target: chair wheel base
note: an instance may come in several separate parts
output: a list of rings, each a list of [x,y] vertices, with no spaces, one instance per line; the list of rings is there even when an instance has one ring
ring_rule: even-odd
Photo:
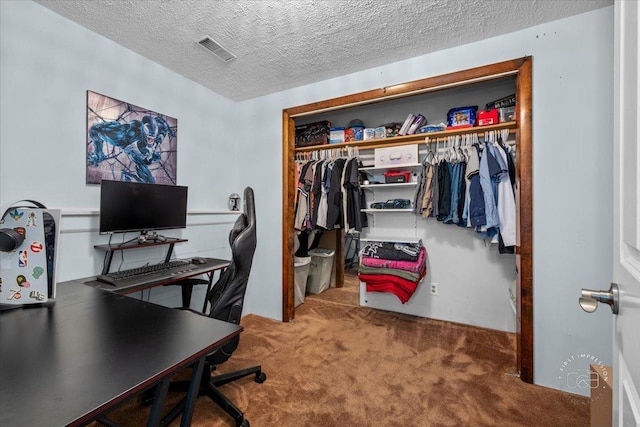
[[[263,383],[267,378],[266,374],[264,372],[260,372],[256,374],[255,378],[255,382],[258,383]]]

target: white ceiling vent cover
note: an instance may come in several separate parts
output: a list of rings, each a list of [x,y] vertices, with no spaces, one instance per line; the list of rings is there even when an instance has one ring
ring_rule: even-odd
[[[203,47],[211,52],[225,62],[230,62],[237,57],[209,36],[205,36],[196,42]]]

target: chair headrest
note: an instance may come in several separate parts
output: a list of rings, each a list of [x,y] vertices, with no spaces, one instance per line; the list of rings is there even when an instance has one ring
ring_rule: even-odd
[[[244,191],[244,213],[247,219],[248,226],[255,226],[255,222],[256,218],[255,211],[254,192],[251,187],[246,187]]]

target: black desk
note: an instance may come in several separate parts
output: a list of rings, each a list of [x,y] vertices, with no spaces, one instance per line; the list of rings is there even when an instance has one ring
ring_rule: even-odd
[[[216,271],[226,269],[229,265],[231,261],[212,258],[205,258],[206,263],[197,265],[195,269],[185,272],[168,276],[163,273],[159,273],[156,277],[150,276],[143,276],[135,283],[131,283],[124,286],[116,286],[97,281],[95,277],[91,277],[75,280],[90,286],[122,294],[126,294],[135,292],[152,287],[161,286],[177,282],[187,278],[207,274],[209,282],[207,293],[211,286]],[[203,308],[203,312],[206,307],[206,302]]]
[[[149,425],[159,425],[169,377],[177,371],[194,364],[193,377],[198,381],[206,355],[242,331],[242,327],[191,313],[164,307],[93,288],[74,282],[58,283],[56,302],[47,307],[17,309],[0,312],[0,425],[4,427],[83,425],[95,419],[102,413],[130,397],[160,382]],[[199,384],[195,384],[183,414],[182,425],[189,425]]]

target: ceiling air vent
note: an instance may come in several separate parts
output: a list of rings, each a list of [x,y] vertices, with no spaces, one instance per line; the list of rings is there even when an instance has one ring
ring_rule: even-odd
[[[202,46],[211,52],[225,62],[228,62],[236,58],[236,56],[230,52],[217,42],[209,36],[205,36],[201,39],[197,41],[198,44]]]

